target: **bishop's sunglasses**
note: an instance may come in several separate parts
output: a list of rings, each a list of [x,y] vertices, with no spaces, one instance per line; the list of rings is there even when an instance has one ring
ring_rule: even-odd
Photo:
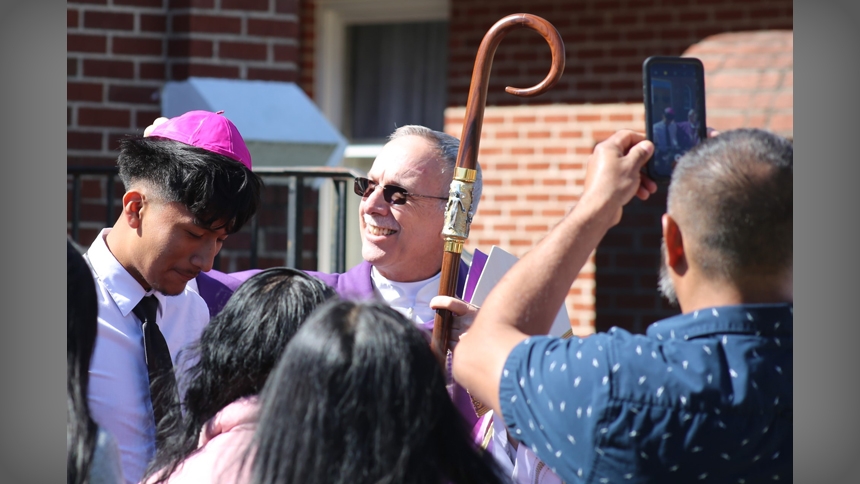
[[[408,197],[414,197],[429,198],[443,200],[448,200],[448,197],[439,197],[410,193],[405,189],[399,186],[393,185],[381,185],[367,178],[359,177],[354,179],[354,192],[363,198],[368,197],[378,186],[382,188],[383,192],[383,197],[386,202],[393,205],[401,205],[406,203]]]

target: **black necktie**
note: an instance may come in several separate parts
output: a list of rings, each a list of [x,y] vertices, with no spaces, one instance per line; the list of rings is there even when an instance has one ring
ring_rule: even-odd
[[[145,296],[132,311],[141,320],[144,343],[145,359],[148,369],[150,388],[150,396],[156,424],[156,446],[159,447],[163,439],[161,425],[164,417],[170,407],[178,402],[175,377],[172,361],[166,341],[156,322],[158,299],[154,296]]]

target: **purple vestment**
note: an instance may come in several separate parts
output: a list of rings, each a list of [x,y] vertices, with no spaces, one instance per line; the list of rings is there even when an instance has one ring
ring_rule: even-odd
[[[225,273],[215,270],[199,274],[197,278],[198,287],[201,295],[209,307],[210,317],[214,317],[224,306],[229,298],[240,284],[255,274],[261,272],[261,268],[231,273]],[[337,273],[333,274],[311,271],[304,271],[311,275],[316,277],[336,290],[338,295],[344,298],[357,299],[371,299],[375,297],[374,289],[371,278],[371,264],[366,261],[362,262],[344,273]],[[465,419],[468,429],[472,428],[478,420],[469,395],[464,388],[455,382],[453,388],[452,398],[456,406]],[[467,264],[461,260],[456,289],[457,297],[462,296],[465,280],[469,268]]]

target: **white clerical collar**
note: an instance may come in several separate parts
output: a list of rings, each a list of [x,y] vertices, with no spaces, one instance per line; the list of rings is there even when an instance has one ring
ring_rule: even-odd
[[[414,282],[403,282],[391,281],[380,274],[376,267],[372,267],[371,272],[372,282],[379,296],[391,306],[412,320],[421,328],[432,330],[435,315],[435,311],[429,307],[430,300],[438,294],[441,272],[428,279]]]

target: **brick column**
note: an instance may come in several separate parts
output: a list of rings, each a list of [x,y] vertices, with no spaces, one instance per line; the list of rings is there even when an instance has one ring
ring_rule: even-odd
[[[315,22],[316,12],[314,0],[301,0],[300,5],[299,18],[299,36],[300,42],[298,60],[299,58],[299,85],[310,98],[314,100],[314,93],[313,89],[314,79],[314,70]]]

